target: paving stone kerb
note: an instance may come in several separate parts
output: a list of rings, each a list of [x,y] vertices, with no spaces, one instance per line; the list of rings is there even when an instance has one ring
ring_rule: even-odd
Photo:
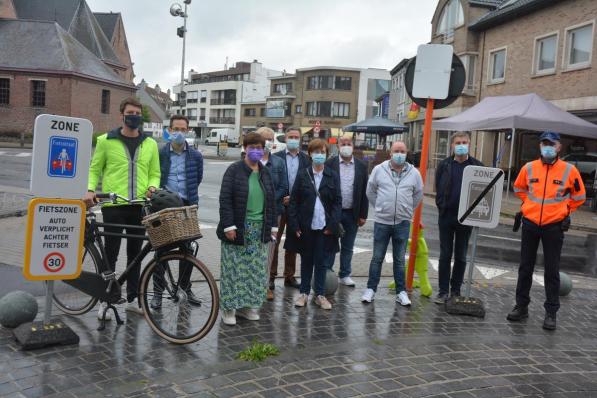
[[[358,396],[379,397],[441,397],[578,396],[597,396],[597,321],[592,304],[597,300],[597,289],[576,289],[562,301],[558,330],[552,333],[541,330],[543,293],[540,287],[533,288],[529,320],[520,324],[509,323],[504,319],[513,301],[512,287],[475,290],[476,295],[485,301],[487,312],[485,319],[449,315],[428,299],[414,295],[412,308],[399,307],[387,289],[381,288],[374,304],[366,305],[359,302],[360,290],[341,287],[334,298],[335,306],[332,311],[323,311],[310,304],[304,309],[295,309],[291,303],[296,291],[278,286],[280,292],[274,301],[264,304],[259,322],[240,321],[234,328],[218,324],[206,338],[191,346],[174,346],[156,337],[141,317],[127,314],[126,324],[119,328],[112,322],[104,332],[96,332],[97,321],[93,312],[81,317],[61,317],[81,336],[80,346],[57,347],[31,352],[19,351],[9,331],[0,329],[0,396],[89,397],[119,396],[276,397],[281,396],[338,397]],[[258,364],[236,360],[237,354],[256,339],[278,345],[282,354]]]

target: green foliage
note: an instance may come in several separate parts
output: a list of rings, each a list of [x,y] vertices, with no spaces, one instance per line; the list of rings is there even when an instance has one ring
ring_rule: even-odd
[[[143,123],[150,123],[151,121],[151,117],[149,108],[147,105],[143,105],[142,108]]]
[[[238,359],[246,361],[261,362],[267,358],[271,356],[275,356],[279,355],[280,351],[276,346],[268,343],[262,343],[254,340],[251,346],[242,351],[238,355]]]

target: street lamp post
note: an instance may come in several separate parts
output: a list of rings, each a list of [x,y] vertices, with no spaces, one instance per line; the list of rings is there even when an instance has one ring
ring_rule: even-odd
[[[192,0],[184,0],[184,11],[182,10],[182,6],[177,3],[172,4],[170,8],[170,14],[175,17],[183,17],[184,22],[182,27],[177,28],[177,35],[183,39],[182,55],[181,78],[181,84],[180,91],[179,100],[185,97],[184,90],[185,59],[186,45],[186,34],[187,30],[186,27],[188,14],[187,12],[187,8],[190,4]]]

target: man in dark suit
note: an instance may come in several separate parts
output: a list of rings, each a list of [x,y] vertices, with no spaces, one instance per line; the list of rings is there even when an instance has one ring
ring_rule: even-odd
[[[275,288],[274,282],[277,275],[279,245],[287,223],[288,215],[288,207],[290,200],[290,196],[299,170],[306,168],[310,165],[310,161],[307,155],[300,151],[300,147],[301,133],[299,127],[289,127],[286,131],[286,150],[275,153],[274,156],[278,156],[285,161],[289,190],[283,199],[284,210],[281,215],[280,220],[275,247],[272,257],[272,263],[270,269],[269,289],[273,291]],[[298,289],[301,286],[294,276],[296,271],[296,259],[297,253],[286,249],[284,260],[284,285]],[[292,241],[297,239],[293,234],[287,234],[286,239],[285,247],[292,247]]]
[[[368,176],[366,164],[353,156],[353,145],[352,138],[348,135],[344,135],[339,140],[339,156],[331,157],[325,164],[340,175],[342,199],[342,212],[341,223],[345,232],[341,240],[339,282],[344,285],[354,287],[355,283],[351,278],[351,263],[353,252],[353,248],[358,228],[366,223],[369,205],[366,193]],[[326,266],[332,270],[335,260],[335,253],[330,251],[326,257]]]

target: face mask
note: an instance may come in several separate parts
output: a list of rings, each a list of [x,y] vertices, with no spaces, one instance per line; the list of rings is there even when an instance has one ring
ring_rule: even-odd
[[[290,150],[295,150],[299,148],[299,140],[297,139],[288,139],[287,142],[287,148]]]
[[[341,147],[340,148],[340,152],[341,156],[346,157],[351,157],[353,153],[353,147],[351,146],[343,146]]]
[[[550,160],[555,158],[557,154],[556,150],[554,146],[541,146],[541,155],[546,159]]]
[[[263,149],[255,148],[251,148],[247,150],[247,156],[249,160],[253,163],[255,163],[262,159],[264,153]]]
[[[468,154],[468,144],[457,144],[459,145],[455,145],[454,151],[455,155],[459,156],[463,156]]]
[[[129,128],[135,130],[133,129],[138,129],[142,122],[142,116],[140,115],[125,115],[124,118],[124,124]]]
[[[185,143],[185,138],[183,134],[179,132],[174,132],[172,136],[173,137],[172,140],[173,142],[179,145],[181,145]]]
[[[265,149],[267,152],[271,152],[271,150],[273,147],[273,141],[269,140],[266,140],[265,143]]]
[[[406,154],[402,153],[393,153],[392,156],[392,161],[397,165],[403,165],[406,161]]]
[[[326,155],[322,153],[315,153],[311,155],[312,160],[315,165],[323,165],[326,159]]]

